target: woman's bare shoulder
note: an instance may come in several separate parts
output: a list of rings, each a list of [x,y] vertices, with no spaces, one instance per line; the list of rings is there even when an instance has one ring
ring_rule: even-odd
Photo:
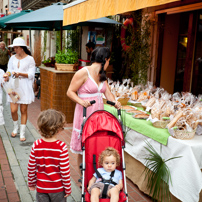
[[[80,77],[84,77],[88,76],[87,70],[84,68],[83,68],[79,70],[75,73],[75,76],[79,78]]]

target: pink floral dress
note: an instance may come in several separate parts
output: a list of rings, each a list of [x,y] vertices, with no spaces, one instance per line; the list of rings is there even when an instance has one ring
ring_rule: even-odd
[[[88,78],[86,82],[79,88],[78,92],[77,92],[79,97],[84,100],[90,100],[88,101],[94,100],[97,102],[91,106],[87,108],[87,117],[97,110],[103,110],[104,108],[103,100],[102,97],[102,93],[105,93],[106,87],[106,86],[105,82],[103,82],[98,86],[97,84],[91,76],[87,68],[85,67],[84,67],[88,73]],[[80,133],[81,129],[81,125],[83,121],[83,106],[76,104],[74,115],[73,128],[70,145],[70,149],[73,153],[82,154],[81,145],[81,138]]]

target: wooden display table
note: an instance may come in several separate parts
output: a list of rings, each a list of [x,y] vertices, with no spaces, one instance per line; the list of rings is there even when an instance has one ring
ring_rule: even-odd
[[[67,123],[72,123],[74,114],[75,104],[72,100],[67,97],[66,93],[72,78],[75,73],[75,71],[60,71],[53,69],[55,68],[47,67],[40,67],[41,90],[41,110],[51,109],[49,108],[55,109],[62,112],[66,115],[66,119]]]

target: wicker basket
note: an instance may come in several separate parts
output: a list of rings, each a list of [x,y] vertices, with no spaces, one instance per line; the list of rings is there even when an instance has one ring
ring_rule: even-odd
[[[185,130],[174,130],[174,135],[173,135],[176,139],[180,139],[185,140],[192,139],[194,136],[196,131],[194,130],[191,132],[189,132]]]
[[[55,63],[55,68],[56,70],[65,71],[75,71],[74,64],[63,64]]]
[[[171,121],[169,120],[165,121],[157,121],[151,124],[155,127],[158,128],[166,128],[167,124]]]

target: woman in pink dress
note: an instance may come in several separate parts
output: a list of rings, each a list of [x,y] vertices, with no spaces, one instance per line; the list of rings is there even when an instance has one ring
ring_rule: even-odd
[[[97,110],[103,110],[104,106],[102,97],[102,93],[105,95],[106,99],[110,101],[115,102],[115,107],[119,110],[121,106],[120,102],[116,101],[115,100],[114,96],[111,92],[108,85],[105,72],[109,64],[110,58],[110,52],[109,48],[105,47],[97,47],[92,53],[91,57],[91,61],[92,65],[87,66],[76,72],[73,78],[67,91],[67,96],[75,102],[76,104],[74,115],[73,128],[70,145],[70,150],[74,153],[78,154],[77,163],[79,167],[82,161],[81,138],[80,134],[82,121],[83,121],[83,107],[88,107],[87,112],[87,117]],[[90,103],[91,100],[95,100],[96,103],[92,105]]]

